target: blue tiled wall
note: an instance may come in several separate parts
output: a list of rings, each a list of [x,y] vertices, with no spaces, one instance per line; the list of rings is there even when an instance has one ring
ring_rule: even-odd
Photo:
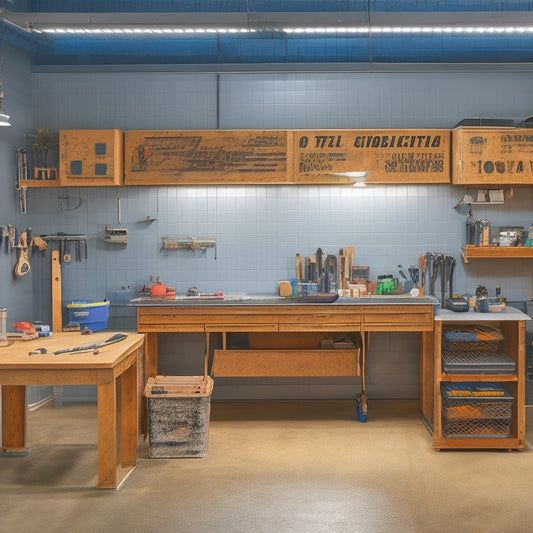
[[[89,261],[73,262],[63,268],[63,300],[111,298],[111,326],[135,327],[135,311],[121,304],[156,276],[182,293],[193,284],[206,291],[221,289],[227,292],[275,292],[278,280],[295,276],[294,254],[312,254],[318,246],[331,253],[346,245],[354,245],[357,263],[371,266],[371,274],[397,273],[397,265],[415,263],[419,254],[429,251],[440,251],[457,256],[456,286],[459,291],[473,291],[479,282],[493,289],[498,283],[512,300],[531,298],[531,263],[526,260],[473,261],[465,266],[459,260],[459,249],[464,240],[465,215],[454,208],[464,189],[447,185],[388,185],[361,189],[322,186],[178,187],[126,187],[29,190],[29,220],[37,233],[65,232],[89,235]],[[465,117],[477,116],[521,119],[531,114],[532,74],[518,72],[459,72],[449,73],[235,74],[125,73],[33,73],[34,126],[58,129],[81,128],[160,129],[313,128],[449,128]],[[413,397],[417,396],[417,335],[382,335],[375,344],[369,363],[368,389],[376,397]],[[528,226],[531,222],[532,188],[515,188],[514,198],[504,206],[476,209],[475,218],[487,217],[495,224]],[[35,319],[49,319],[49,254],[34,259]],[[168,235],[215,236],[217,246],[203,251],[163,251],[161,238]],[[122,224],[130,233],[127,247],[104,244],[101,237],[105,225],[117,226],[117,198],[121,198]],[[284,384],[270,384],[254,389],[258,395],[279,397],[296,392],[303,397],[313,397],[317,384],[303,384],[288,392]],[[350,395],[353,383],[337,387],[324,384],[325,395]],[[249,382],[241,387],[234,383],[228,397],[253,395]],[[157,219],[151,224],[142,223],[148,217]],[[398,361],[398,351],[406,353]]]

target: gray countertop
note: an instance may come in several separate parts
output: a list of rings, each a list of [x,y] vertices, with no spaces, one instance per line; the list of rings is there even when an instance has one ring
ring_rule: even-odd
[[[507,306],[504,312],[490,312],[486,313],[476,312],[472,309],[467,312],[455,312],[445,309],[438,309],[434,320],[451,322],[492,321],[524,321],[531,320],[531,317],[515,308]]]
[[[303,298],[281,297],[274,294],[258,294],[254,295],[238,294],[228,294],[221,298],[206,298],[177,296],[174,300],[148,296],[141,296],[130,300],[130,305],[138,307],[147,306],[164,306],[168,307],[191,306],[223,306],[246,305],[300,305],[304,304],[323,305],[396,305],[435,305],[439,303],[435,297],[429,296],[412,298],[408,295],[377,295],[355,298],[339,298],[333,302],[318,302],[311,298],[307,300]]]

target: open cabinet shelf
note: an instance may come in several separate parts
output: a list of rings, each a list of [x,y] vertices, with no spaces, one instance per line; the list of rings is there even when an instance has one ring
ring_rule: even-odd
[[[482,259],[503,258],[533,258],[533,247],[510,247],[488,246],[484,246],[464,245],[461,249],[461,254],[465,263],[468,263],[472,259],[478,258]]]

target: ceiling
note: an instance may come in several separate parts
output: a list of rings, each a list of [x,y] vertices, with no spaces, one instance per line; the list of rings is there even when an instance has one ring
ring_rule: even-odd
[[[297,69],[344,70],[456,65],[490,65],[502,68],[511,64],[528,68],[533,65],[533,0],[274,0],[11,0],[0,0],[0,28],[3,41],[31,53],[34,68],[146,65],[154,68],[163,65],[185,68]]]

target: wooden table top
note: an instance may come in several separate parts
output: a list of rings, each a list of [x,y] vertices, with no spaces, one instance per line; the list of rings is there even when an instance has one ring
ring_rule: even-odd
[[[10,345],[0,348],[0,370],[17,369],[98,369],[113,368],[133,350],[141,345],[144,340],[144,334],[128,333],[126,339],[120,341],[98,349],[100,351],[96,355],[91,351],[80,353],[76,352],[54,355],[53,352],[63,349],[102,342],[118,333],[111,331],[100,331],[87,335],[82,335],[78,332],[65,332],[55,333],[50,337],[42,337],[28,341],[14,340]],[[47,354],[29,355],[29,352],[41,348],[46,348]]]

